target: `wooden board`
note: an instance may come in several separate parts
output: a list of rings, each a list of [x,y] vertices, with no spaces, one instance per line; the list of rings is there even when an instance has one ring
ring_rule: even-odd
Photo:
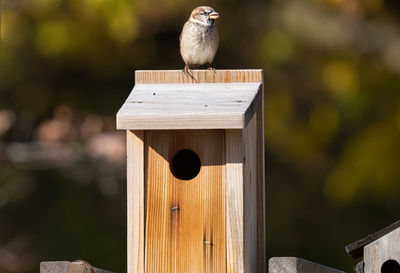
[[[227,210],[226,223],[226,230],[227,236],[226,240],[227,258],[227,273],[240,273],[244,272],[244,238],[243,233],[244,229],[243,216],[243,210],[244,206],[243,201],[243,157],[244,155],[242,143],[242,130],[226,130],[226,206]]]
[[[378,239],[392,231],[400,227],[400,220],[374,233],[367,236],[362,239],[350,244],[345,247],[346,252],[354,259],[357,259],[363,256],[363,250],[365,246]]]
[[[257,253],[258,254],[257,261],[258,272],[267,272],[266,245],[266,212],[265,208],[266,204],[266,200],[265,196],[266,192],[265,169],[265,149],[264,126],[264,96],[262,91],[262,96],[261,103],[258,108],[256,113],[257,121],[257,190],[256,188],[257,196],[257,236],[258,240]]]
[[[40,265],[40,273],[113,273],[113,272],[101,269],[94,267],[85,267],[85,266],[81,264],[77,264],[67,261],[47,261],[45,262],[41,262]],[[93,268],[93,271],[90,270]]]
[[[269,260],[269,273],[343,273],[345,272],[335,269],[306,260],[294,257],[274,257]]]
[[[135,71],[135,84],[160,84],[183,83],[219,83],[258,82],[262,82],[263,78],[263,73],[261,69],[240,69],[238,70],[217,70],[213,71],[207,70],[192,70],[194,79],[188,76],[184,75],[183,70],[141,70]]]
[[[127,258],[127,268],[129,273],[144,273],[144,267],[145,259],[144,255],[145,239],[144,233],[145,229],[145,204],[144,200],[145,196],[144,181],[144,131],[127,131]]]
[[[256,114],[243,131],[243,139],[244,163],[243,175],[244,179],[243,183],[244,193],[243,197],[244,199],[244,220],[244,272],[248,273],[265,272],[262,270],[258,271],[257,266],[258,265],[257,258],[258,243],[257,220],[257,158],[257,117]]]
[[[226,265],[225,242],[225,218],[224,205],[225,201],[224,168],[225,157],[224,150],[225,143],[223,130],[172,130],[145,131],[146,168],[147,186],[146,255],[146,273],[191,272],[195,273],[212,272],[225,272]],[[199,174],[191,180],[179,180],[171,173],[169,164],[176,153],[183,149],[189,149],[197,154],[201,161],[201,168]]]
[[[227,196],[226,200],[227,214],[227,272],[232,272],[239,273],[244,272],[248,273],[257,272],[262,273],[266,272],[265,253],[265,226],[264,209],[265,203],[263,161],[263,147],[261,140],[263,134],[258,131],[261,127],[258,119],[259,115],[254,115],[251,121],[244,130],[226,130],[226,178]]]
[[[250,120],[256,111],[261,101],[262,95],[261,83],[232,83],[228,84],[220,83],[204,83],[200,84],[136,84],[133,90],[124,104],[117,114],[117,129],[124,129],[211,129],[238,128],[244,128]]]
[[[364,247],[364,273],[378,273],[385,272],[387,271],[381,270],[382,265],[387,261],[392,259],[400,263],[400,228],[397,228],[389,233],[374,241]],[[398,268],[397,270],[392,270],[389,272],[398,272]]]

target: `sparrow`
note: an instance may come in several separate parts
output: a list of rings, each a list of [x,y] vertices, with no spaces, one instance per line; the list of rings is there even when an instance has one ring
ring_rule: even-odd
[[[190,68],[196,68],[204,64],[208,64],[210,69],[214,70],[211,65],[217,50],[219,42],[219,35],[216,27],[215,20],[220,16],[213,8],[206,6],[201,6],[194,9],[186,23],[184,25],[180,37],[180,53],[185,63],[185,66],[183,70],[184,73],[190,75],[193,79],[193,76],[190,71]]]

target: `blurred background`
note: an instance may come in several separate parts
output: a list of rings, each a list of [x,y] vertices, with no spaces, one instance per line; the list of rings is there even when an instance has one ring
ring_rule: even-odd
[[[400,2],[395,0],[217,0],[213,1],[153,0],[1,0],[0,90],[0,273],[39,272],[39,261],[84,259],[99,267],[122,273],[126,271],[126,238],[125,133],[115,130],[115,114],[134,86],[134,69],[181,69],[184,65],[179,54],[178,38],[182,27],[194,7],[205,4],[213,7],[222,15],[217,23],[221,38],[219,50],[214,62],[215,68],[263,68],[265,81],[265,121],[267,200],[267,256],[297,256],[351,272],[354,263],[344,250],[344,246],[399,219],[400,212]]]

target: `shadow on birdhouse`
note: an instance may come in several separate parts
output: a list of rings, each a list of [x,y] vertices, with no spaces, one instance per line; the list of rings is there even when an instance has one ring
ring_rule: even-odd
[[[127,131],[128,250],[128,273],[145,272],[265,272],[265,208],[263,113],[263,87],[261,70],[228,70],[208,71],[194,70],[195,83],[180,71],[136,71],[134,88],[117,115],[117,127]]]

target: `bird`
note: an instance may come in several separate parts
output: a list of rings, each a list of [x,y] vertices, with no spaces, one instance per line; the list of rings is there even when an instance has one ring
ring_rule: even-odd
[[[185,64],[183,71],[185,74],[189,75],[194,79],[190,69],[193,68],[197,68],[201,65],[208,64],[210,69],[215,70],[211,65],[217,51],[219,43],[219,35],[216,27],[215,20],[219,18],[219,13],[209,6],[200,6],[193,10],[189,18],[184,25],[179,39],[180,41],[180,53]]]

